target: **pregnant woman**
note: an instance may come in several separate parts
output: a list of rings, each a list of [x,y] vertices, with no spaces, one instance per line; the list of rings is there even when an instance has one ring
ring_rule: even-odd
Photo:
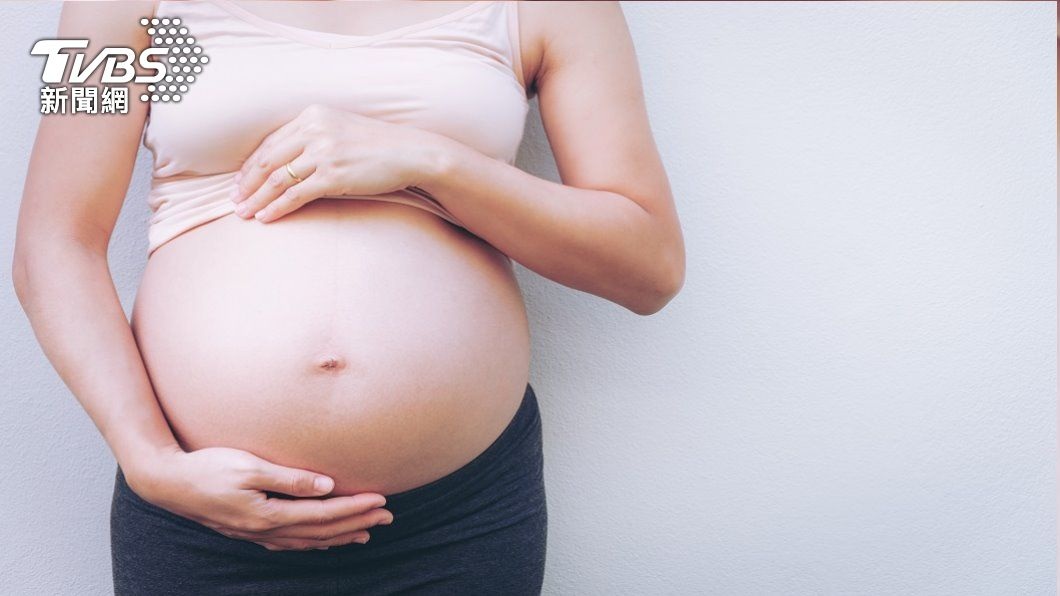
[[[146,84],[130,83],[128,113],[42,116],[20,212],[13,272],[16,290],[45,353],[102,433],[118,462],[111,518],[115,592],[121,594],[540,593],[544,569],[547,520],[538,401],[529,383],[530,331],[512,261],[561,284],[601,297],[643,316],[659,311],[680,289],[684,274],[683,240],[666,176],[649,128],[633,45],[618,3],[414,2],[210,2],[74,3],[64,6],[57,37],[90,39],[89,58],[106,46],[138,51],[166,42],[148,27],[172,27],[202,50],[176,55],[202,57],[179,100],[153,100]],[[107,250],[141,143],[153,154],[147,264],[128,320],[108,271]],[[530,100],[535,94],[562,184],[533,176],[513,166]]]

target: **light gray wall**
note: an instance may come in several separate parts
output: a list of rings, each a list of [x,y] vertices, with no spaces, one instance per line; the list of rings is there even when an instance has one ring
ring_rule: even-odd
[[[543,404],[550,513],[547,594],[1055,594],[1056,266],[1055,3],[628,3],[623,4],[638,48],[654,131],[669,170],[688,240],[686,288],[665,311],[645,319],[522,270],[519,275],[533,316],[533,381]],[[0,403],[0,573],[6,594],[103,594],[109,592],[108,501],[114,463],[93,426],[43,357],[10,289],[5,268],[0,298],[5,334],[0,361],[3,388]],[[33,40],[54,34],[58,4],[1,4],[4,134],[0,139],[2,202],[0,261],[9,264],[17,204],[37,119],[40,62],[27,55]],[[113,245],[112,268],[128,311],[144,261],[148,154],[143,153]],[[535,174],[557,179],[535,109],[519,164]]]

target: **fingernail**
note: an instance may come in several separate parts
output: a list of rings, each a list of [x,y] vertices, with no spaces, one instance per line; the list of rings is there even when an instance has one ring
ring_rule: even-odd
[[[334,486],[334,482],[330,478],[318,476],[314,481],[314,487],[316,491],[323,492],[330,492]]]
[[[389,516],[387,517],[382,519],[376,524],[379,525],[388,525],[392,523],[393,521],[393,516]]]
[[[370,537],[371,536],[364,536],[366,537],[356,539],[355,542],[359,543],[360,544],[364,544],[368,542]]]

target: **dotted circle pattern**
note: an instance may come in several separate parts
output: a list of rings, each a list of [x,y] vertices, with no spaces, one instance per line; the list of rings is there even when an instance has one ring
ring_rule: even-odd
[[[179,102],[188,89],[188,85],[196,80],[195,74],[202,73],[202,65],[209,63],[209,57],[203,53],[201,46],[197,45],[195,38],[189,35],[187,27],[181,26],[181,18],[142,18],[139,23],[146,28],[147,33],[152,39],[154,47],[164,47],[169,49],[169,55],[162,64],[167,69],[163,80],[146,88],[149,93],[139,95],[142,101]]]

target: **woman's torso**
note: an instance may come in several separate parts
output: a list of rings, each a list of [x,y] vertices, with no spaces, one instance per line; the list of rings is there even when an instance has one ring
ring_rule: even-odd
[[[502,161],[513,162],[527,108],[512,5],[492,2],[455,3],[445,15],[438,10],[362,37],[281,26],[246,7],[224,2],[161,3],[156,17],[179,18],[208,58],[180,102],[154,103],[144,139],[155,155],[150,257],[134,306],[132,324],[160,404],[183,447],[229,446],[248,450],[277,463],[315,470],[337,478],[336,494],[373,490],[389,494],[422,485],[460,467],[487,447],[515,413],[528,379],[530,331],[510,260],[487,243],[440,216],[436,206],[417,204],[414,197],[321,198],[269,224],[237,218],[227,197],[233,175],[261,140],[307,105],[317,103],[444,133]]]

